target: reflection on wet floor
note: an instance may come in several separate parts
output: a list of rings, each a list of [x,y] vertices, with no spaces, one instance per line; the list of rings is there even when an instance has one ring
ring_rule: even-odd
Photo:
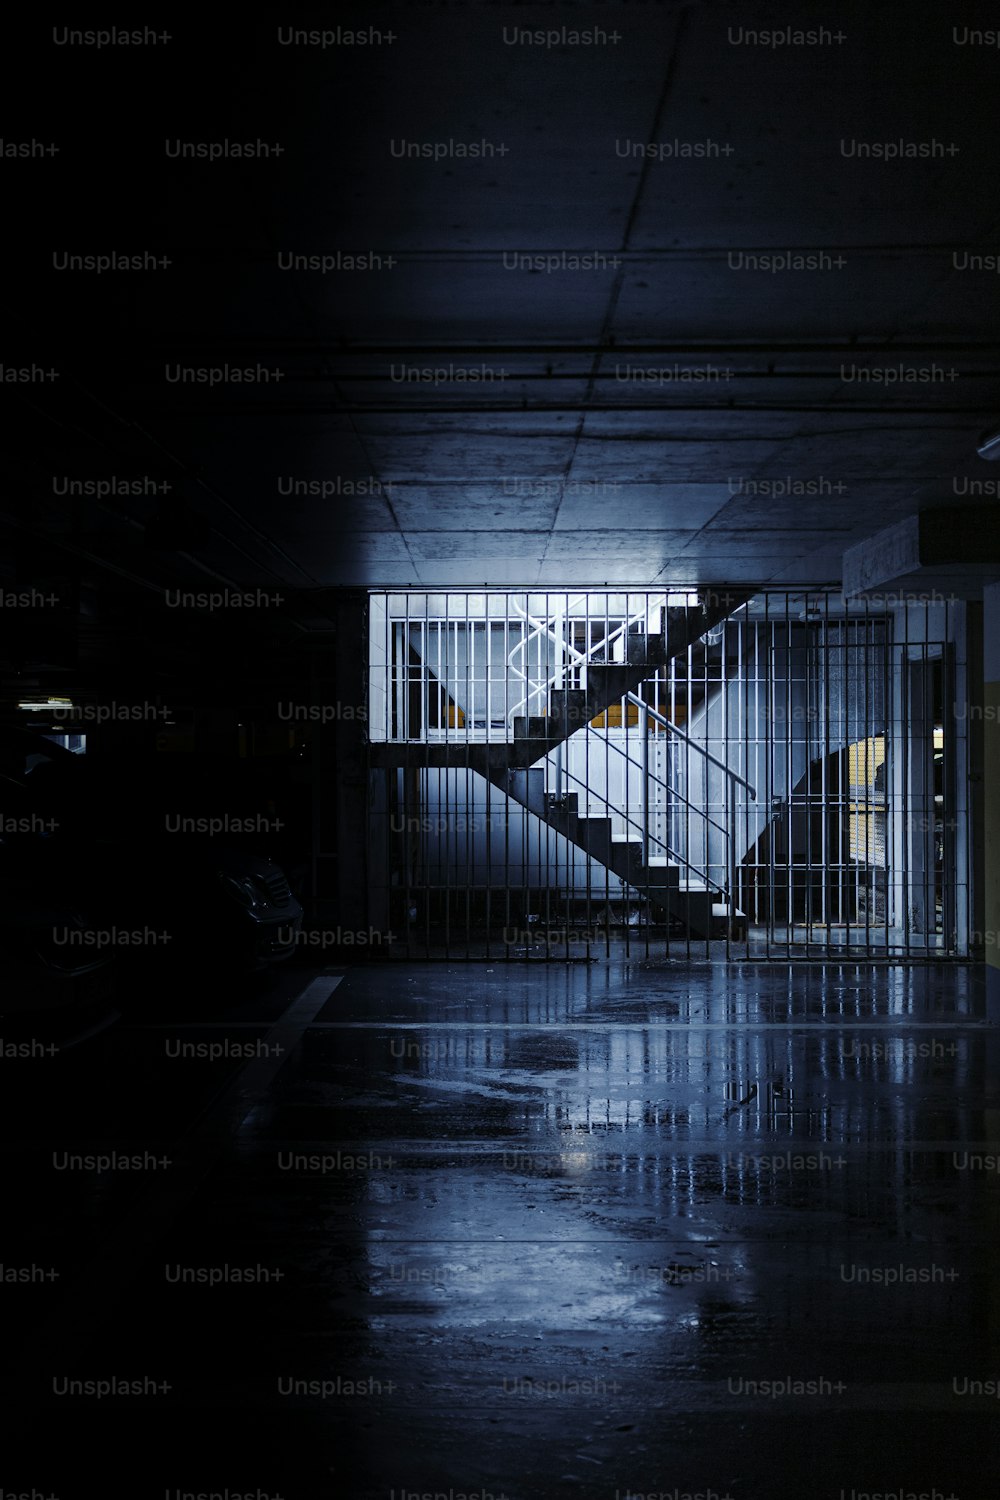
[[[1000,1303],[998,1032],[982,1023],[982,992],[969,968],[780,967],[640,964],[579,967],[372,966],[316,983],[317,1002],[263,1090],[240,1107],[236,1139],[195,1132],[171,1151],[191,1179],[186,1195],[154,1205],[161,1184],[146,1180],[160,1226],[136,1246],[120,1301],[99,1328],[102,1367],[171,1371],[173,1422],[184,1416],[175,1484],[199,1490],[186,1442],[239,1432],[242,1486],[273,1494],[387,1496],[430,1491],[530,1496],[714,1493],[737,1500],[914,1491],[973,1500],[994,1493]],[[72,1204],[82,1245],[99,1246],[117,1211],[98,1177],[51,1183],[52,1206]],[[46,1414],[95,1442],[110,1414],[49,1399]],[[282,1274],[208,1286],[182,1274],[185,1267],[258,1267]],[[140,1430],[158,1433],[157,1416],[141,1413]],[[82,1249],[78,1295],[89,1285]]]

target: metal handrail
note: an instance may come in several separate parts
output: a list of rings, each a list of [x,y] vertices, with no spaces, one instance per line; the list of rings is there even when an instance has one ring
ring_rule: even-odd
[[[650,774],[647,769],[646,776],[673,795],[688,809],[703,817],[725,837],[730,837],[728,828],[711,817],[706,810],[701,808],[676,787],[672,787],[667,779]],[[616,750],[631,765],[638,764],[620,744],[606,736],[601,742]],[[601,797],[598,792],[598,799],[606,802],[607,807],[613,805]],[[594,732],[590,725],[586,725],[588,732]]]
[[[690,874],[694,874],[705,883],[707,887],[712,887],[729,901],[729,883],[721,883],[679,851],[649,831],[647,819],[641,822],[613,804],[609,799],[601,796],[582,779],[564,767],[561,773],[563,778],[583,788],[589,798],[594,795],[614,817],[620,817],[625,824],[635,827],[642,835],[640,842],[646,844],[652,842],[662,849]],[[727,841],[731,838],[730,830],[716,823],[681,794],[677,794],[686,805],[703,816],[719,830]],[[620,746],[614,745],[620,752]],[[669,784],[662,782],[665,787]]]
[[[750,794],[751,799],[756,801],[756,790],[750,783],[733,771],[691,736],[634,693],[629,692],[626,696],[626,700],[640,707],[656,722],[678,736],[733,780],[743,786]]]
[[[524,696],[508,710],[507,719],[512,720],[521,710],[526,710],[532,698],[548,693],[554,678],[550,678],[533,688],[528,686],[528,674],[513,663],[516,653],[525,653],[530,642],[540,635],[545,635],[562,646],[564,651],[580,661],[587,661],[587,654],[579,651],[564,638],[560,642],[549,624],[523,608],[515,598],[511,601],[521,617],[532,628],[515,645],[508,654],[507,662],[509,669],[520,677],[525,686]]]
[[[617,808],[607,799],[596,794],[598,800],[615,816],[621,817],[623,821],[646,833],[646,837],[679,862],[687,865],[689,869],[697,869],[681,854],[655,835],[645,831],[642,824],[635,818]],[[594,795],[593,790],[584,780],[565,768],[562,774],[567,781],[573,781],[587,792],[588,797]]]
[[[599,651],[606,648],[620,637],[627,634],[633,624],[648,616],[650,605],[648,597],[644,607],[627,616],[598,641],[588,647],[588,651],[580,652],[563,637],[560,642],[550,624],[522,609],[516,600],[512,601],[524,619],[532,628],[531,632],[514,646],[508,656],[508,666],[527,684],[527,674],[513,664],[514,653],[525,651],[530,640],[539,634],[544,634],[561,645],[565,652],[574,659],[573,664],[589,664],[592,657]],[[555,680],[554,676],[533,688],[526,686],[524,696],[508,710],[508,720],[525,710],[533,698],[546,695]],[[649,597],[663,600],[662,608],[666,608],[667,593],[650,595]],[[585,592],[569,598],[586,598]],[[567,607],[567,617],[571,613]]]

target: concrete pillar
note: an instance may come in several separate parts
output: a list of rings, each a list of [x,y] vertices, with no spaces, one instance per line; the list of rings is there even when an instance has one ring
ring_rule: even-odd
[[[1000,1023],[1000,583],[984,588],[983,605],[984,647],[983,745],[984,791],[983,828],[984,892],[984,920],[987,1016],[993,1022]]]

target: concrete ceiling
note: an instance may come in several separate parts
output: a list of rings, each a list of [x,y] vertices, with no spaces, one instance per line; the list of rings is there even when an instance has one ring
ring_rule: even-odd
[[[57,140],[57,157],[3,163],[19,235],[6,248],[8,286],[18,288],[8,363],[51,362],[61,379],[2,389],[18,420],[5,454],[8,539],[59,546],[86,568],[158,587],[201,578],[240,586],[837,583],[845,549],[925,505],[964,505],[971,481],[995,505],[997,467],[976,459],[977,440],[1000,423],[998,274],[964,267],[968,257],[1000,254],[994,112],[1000,52],[956,42],[947,7],[893,17],[873,7],[837,5],[825,17],[744,4],[390,4],[349,7],[295,25],[392,28],[395,41],[363,46],[281,46],[276,24],[178,23],[169,45],[95,50],[54,45],[48,28],[27,26],[3,65],[9,90],[28,65],[47,69],[52,91],[21,98],[8,138]],[[55,270],[52,252],[149,251],[172,260],[166,269],[102,275]],[[168,157],[166,141],[280,143],[280,158],[209,162]],[[60,479],[151,476],[171,487],[161,495],[63,496]],[[509,45],[510,28],[599,26],[619,37],[602,45]],[[230,365],[282,373],[267,382],[206,387],[167,379],[167,370]],[[823,24],[844,40],[778,48],[746,43],[747,31]],[[507,148],[486,159],[398,159],[401,144],[453,141]],[[859,160],[852,144],[903,140],[945,148],[931,160]],[[379,270],[283,270],[280,257],[391,255]],[[827,256],[818,269],[748,269],[747,255]],[[590,267],[524,268],[529,256],[600,256]],[[679,158],[676,147],[709,142],[719,155]],[[897,383],[855,378],[858,370],[896,371]]]

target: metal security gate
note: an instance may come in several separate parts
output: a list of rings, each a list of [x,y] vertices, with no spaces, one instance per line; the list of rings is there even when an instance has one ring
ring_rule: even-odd
[[[835,592],[728,593],[658,590],[373,593],[369,613],[369,908],[397,957],[581,960],[610,953],[765,958],[965,956],[970,933],[964,604],[848,601]]]

